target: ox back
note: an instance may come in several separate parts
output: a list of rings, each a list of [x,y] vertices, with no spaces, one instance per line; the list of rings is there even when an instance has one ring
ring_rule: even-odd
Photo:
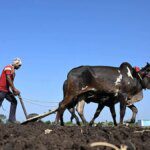
[[[106,95],[111,97],[113,96],[117,100],[119,100],[120,104],[120,123],[123,123],[123,118],[125,113],[126,103],[127,99],[131,98],[134,95],[142,90],[142,86],[138,79],[134,76],[134,71],[132,67],[129,63],[124,63],[119,67],[98,66],[83,66],[76,68],[72,69],[69,73],[67,77],[67,84],[65,92],[65,96],[63,100],[60,104],[58,112],[56,118],[61,120],[61,125],[63,125],[63,113],[65,109],[69,106],[73,107],[73,100],[74,102],[74,106],[78,101],[80,96],[89,92],[94,92],[102,95]]]

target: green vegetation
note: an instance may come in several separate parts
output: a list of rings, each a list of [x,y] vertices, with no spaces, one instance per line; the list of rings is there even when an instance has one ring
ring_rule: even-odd
[[[94,123],[93,126],[104,126],[107,127],[105,126],[113,127],[114,125],[112,121],[108,121],[106,120],[107,121],[103,122]],[[70,121],[66,122],[65,121],[65,126],[77,126],[77,124],[75,123],[73,123]],[[47,121],[43,122],[46,124],[53,125],[55,124],[55,122]],[[131,123],[133,124],[128,124],[128,126],[133,127],[138,126],[138,124],[136,123]],[[83,124],[84,123],[80,122],[81,126],[83,126]],[[87,125],[88,125],[88,124],[87,123]]]
[[[50,125],[53,123],[50,121],[46,121],[43,123]]]
[[[4,124],[5,123],[7,122],[6,116],[2,114],[0,114],[0,123]]]

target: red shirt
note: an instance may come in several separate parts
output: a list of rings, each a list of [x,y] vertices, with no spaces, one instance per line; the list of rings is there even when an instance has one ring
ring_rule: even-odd
[[[10,75],[10,77],[12,80],[13,81],[15,77],[15,71],[13,66],[12,65],[8,65],[3,69],[0,79],[0,91],[9,92],[9,85],[6,78],[6,75]]]

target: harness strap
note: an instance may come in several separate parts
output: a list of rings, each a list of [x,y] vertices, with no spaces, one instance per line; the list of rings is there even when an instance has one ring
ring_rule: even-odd
[[[143,80],[140,74],[138,73],[137,73],[141,81]]]

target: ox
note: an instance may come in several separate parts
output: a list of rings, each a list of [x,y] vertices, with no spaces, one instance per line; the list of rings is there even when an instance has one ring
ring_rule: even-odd
[[[93,119],[90,121],[90,125],[92,125],[93,124],[95,119],[97,118],[104,107],[105,106],[109,107],[111,114],[113,119],[114,125],[117,125],[116,118],[115,108],[113,107],[112,103],[108,104],[109,100],[107,97],[103,98],[98,98],[100,97],[96,98],[94,95],[90,96],[85,100],[84,99],[78,102],[76,108],[76,112],[77,110],[78,114],[80,117],[84,125],[88,122],[86,120],[83,113],[85,104],[86,102],[88,103],[92,102],[97,103],[99,103],[98,107],[95,114],[94,115]],[[141,100],[142,100],[143,96],[143,92],[139,92],[138,94],[131,98],[133,99],[129,100],[128,99],[127,107],[132,110],[132,115],[131,119],[126,122],[128,123],[135,123],[136,117],[136,113],[137,115],[138,109],[132,104]],[[74,118],[75,118],[75,119],[77,123],[78,124],[79,124],[79,120],[77,116],[75,114],[75,108],[71,108],[72,109],[69,109],[70,114],[71,112],[71,117],[70,121],[71,119],[71,123]]]
[[[120,123],[122,124],[125,113],[127,100],[133,97],[135,95],[144,89],[150,89],[150,64],[148,64],[137,74],[129,63],[123,63],[120,67],[98,66],[83,66],[76,68],[72,69],[68,74],[67,79],[67,84],[66,91],[64,99],[60,102],[56,117],[57,124],[61,120],[61,125],[64,125],[63,118],[63,114],[66,109],[74,107],[83,96],[85,100],[91,91],[92,92],[102,96],[102,97],[106,97],[111,98],[111,102],[108,102],[113,105],[117,102],[119,101],[120,103]]]

